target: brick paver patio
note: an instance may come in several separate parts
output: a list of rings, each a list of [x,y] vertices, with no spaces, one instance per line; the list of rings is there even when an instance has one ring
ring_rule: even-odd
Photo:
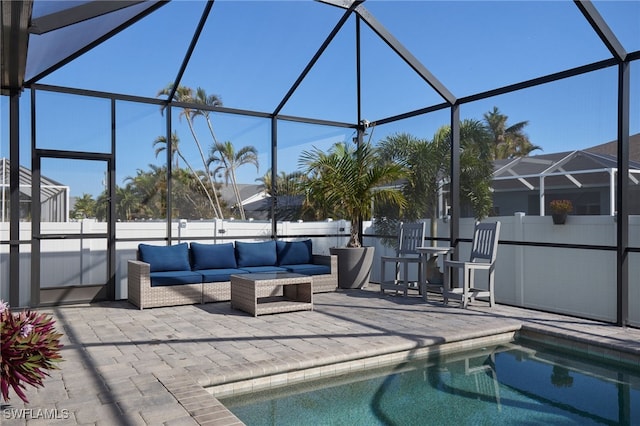
[[[607,324],[499,305],[491,309],[485,303],[477,302],[465,311],[453,304],[444,307],[438,300],[425,302],[419,297],[382,296],[373,285],[365,290],[348,290],[314,295],[314,310],[256,317],[231,309],[230,303],[222,303],[137,310],[126,301],[40,309],[55,316],[58,329],[64,333],[61,370],[53,371],[42,389],[28,389],[29,404],[24,404],[13,392],[10,403],[2,406],[2,425],[225,425],[242,424],[204,388],[315,367],[332,368],[343,363],[364,358],[515,331],[525,328],[551,339],[555,336],[568,337],[573,344],[600,356],[622,357],[636,361],[640,359],[640,330],[620,328]]]

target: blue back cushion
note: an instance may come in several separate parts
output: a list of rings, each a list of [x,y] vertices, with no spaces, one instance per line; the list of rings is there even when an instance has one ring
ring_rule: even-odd
[[[139,244],[138,248],[140,260],[150,264],[150,272],[173,271],[190,271],[188,247],[187,242],[170,246],[158,246],[143,244]]]
[[[273,266],[277,264],[276,246],[276,241],[256,242],[244,242],[236,241],[235,243],[237,264],[238,268],[254,266]]]
[[[308,264],[312,263],[312,243],[310,239],[309,240],[294,242],[280,241],[276,241],[278,265],[285,265]]]
[[[191,249],[193,270],[219,269],[228,268],[235,268],[237,267],[233,243],[215,244],[202,244],[193,242],[195,243],[191,243]]]

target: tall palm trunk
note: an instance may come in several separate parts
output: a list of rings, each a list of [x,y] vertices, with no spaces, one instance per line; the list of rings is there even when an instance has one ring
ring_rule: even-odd
[[[238,209],[242,220],[246,219],[244,208],[242,204],[242,200],[241,197],[237,183],[235,173],[235,168],[231,168],[230,174],[232,183],[236,197]]]
[[[210,133],[214,142],[214,147],[218,143],[217,139],[213,130],[213,127],[208,114],[205,115],[205,116],[208,127],[210,131]],[[221,213],[222,209],[219,200],[219,196],[218,198],[216,194],[216,203],[218,208]],[[205,169],[207,170],[207,174],[209,174],[209,170],[207,165],[205,165]],[[201,153],[202,155],[202,150]],[[203,158],[204,160],[204,155]]]
[[[207,197],[211,206],[213,207],[213,201],[211,197],[207,188],[201,180],[197,174],[197,173],[190,164],[185,158],[179,150],[178,154],[180,158],[182,158],[188,168],[193,175],[196,181],[199,183]],[[217,212],[214,207],[214,212],[216,216],[216,218],[223,218],[220,216],[218,216],[218,212]]]
[[[190,114],[187,112],[185,115],[188,125],[197,147],[200,154],[201,158],[207,177],[207,179],[210,185],[213,196],[215,199],[215,205],[210,196],[209,199],[211,202],[211,206],[216,216],[221,219],[225,219],[224,218],[220,205],[217,193],[215,189],[215,186],[211,178],[211,176],[208,170],[207,163],[200,143],[194,128],[193,125]],[[208,193],[208,189],[206,192]]]

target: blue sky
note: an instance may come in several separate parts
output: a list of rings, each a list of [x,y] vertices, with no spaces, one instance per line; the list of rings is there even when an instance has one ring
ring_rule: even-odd
[[[608,52],[571,1],[474,1],[423,1],[395,2],[372,0],[364,6],[458,98],[608,58]],[[341,9],[307,1],[221,1],[217,0],[181,83],[219,95],[227,107],[272,112],[342,15]],[[175,77],[205,3],[195,1],[174,1],[41,81],[48,84],[153,97]],[[530,121],[526,130],[532,142],[543,147],[545,153],[581,149],[615,139],[617,70],[605,70],[461,106],[461,117],[479,119],[496,105],[511,122]],[[354,19],[349,20],[281,113],[355,123],[356,117]],[[371,121],[442,102],[441,98],[368,28],[362,25],[362,64],[363,116]],[[108,149],[110,122],[103,120],[109,103],[42,93],[38,98],[40,124],[37,135],[39,144],[75,148]],[[117,103],[117,184],[150,164],[162,163],[153,154],[152,141],[165,130],[158,107]],[[212,120],[218,139],[232,141],[235,146],[254,145],[260,153],[260,170],[248,166],[239,170],[242,183],[253,183],[270,168],[270,122],[262,119],[215,115]],[[299,153],[314,146],[328,148],[332,143],[353,137],[353,131],[283,122],[279,127],[279,170],[295,171]],[[640,1],[595,1],[595,5],[628,51],[640,50]],[[72,186],[72,196],[100,191],[99,167],[89,163],[90,178],[85,165],[65,162],[42,172]],[[400,131],[428,139],[449,119],[447,110],[374,128],[372,141]],[[201,163],[186,122],[175,113],[174,121],[184,152],[197,168]],[[22,96],[23,145],[29,146],[29,95]],[[640,98],[632,96],[631,134],[640,132]],[[212,143],[205,121],[196,121],[196,132],[205,147]],[[632,66],[632,93],[640,93],[640,63]],[[8,156],[6,114],[2,114],[3,128],[0,156]],[[28,166],[29,156],[23,154],[22,163]],[[53,109],[43,109],[44,104],[56,105]],[[3,97],[1,106],[5,112],[7,104]]]

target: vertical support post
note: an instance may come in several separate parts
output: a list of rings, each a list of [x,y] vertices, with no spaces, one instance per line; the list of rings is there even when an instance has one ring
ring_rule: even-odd
[[[540,176],[539,181],[540,179],[539,200],[539,204],[540,216],[545,216],[546,212],[545,204],[546,200],[545,193],[545,176]]]
[[[515,263],[514,267],[515,271],[515,300],[518,306],[524,306],[524,288],[525,273],[524,266],[525,262],[524,249],[523,245],[517,245],[514,251]],[[516,212],[514,216],[514,236],[516,241],[524,241],[524,226],[525,212]]]
[[[357,108],[357,119],[359,124],[363,118],[362,116],[361,91],[361,51],[360,28],[360,24],[361,18],[357,13],[356,16],[355,29],[356,47],[356,86]]]
[[[609,194],[610,198],[609,209],[609,213],[611,216],[615,216],[616,208],[616,171],[612,167],[609,171]]]
[[[10,243],[9,266],[9,304],[14,307],[20,306],[20,234],[19,230],[20,224],[20,181],[19,170],[20,166],[19,149],[20,140],[19,131],[19,120],[20,94],[18,90],[10,92],[9,118],[10,138],[9,156],[10,160],[9,182],[10,181],[9,191],[10,195],[10,224],[9,237]]]
[[[358,122],[357,129],[357,147],[359,148],[362,144],[365,130],[362,116],[361,93],[361,51],[360,28],[360,16],[356,15],[356,59],[356,72],[357,118]],[[364,217],[361,216],[358,221],[358,228],[357,232],[360,237],[360,244],[363,245],[363,225]]]
[[[459,237],[460,213],[460,119],[459,104],[451,105],[451,170],[450,182],[451,205],[450,232],[451,244],[456,248]],[[457,261],[457,250],[451,256]]]
[[[40,305],[40,278],[41,270],[40,266],[41,250],[41,241],[40,239],[41,231],[41,158],[37,151],[36,134],[36,90],[32,88],[31,91],[31,165],[31,224],[32,228],[31,251],[31,280],[30,301],[29,306],[34,307]]]
[[[271,209],[272,229],[271,233],[272,235],[272,239],[277,239],[277,219],[276,215],[278,204],[277,182],[278,172],[277,149],[278,145],[277,136],[277,118],[274,114],[271,119],[271,156],[272,160],[271,171]]]
[[[169,102],[166,107],[166,139],[167,143],[166,156],[167,170],[166,174],[167,184],[166,191],[167,189],[166,200],[166,226],[167,244],[172,245],[172,169],[173,144],[172,135],[172,127],[171,123],[172,111],[171,103]]]
[[[111,99],[111,154],[110,158],[107,162],[107,198],[110,200],[108,205],[109,209],[107,220],[107,272],[106,295],[107,300],[116,300],[116,205],[115,183],[116,165],[116,104],[115,99]]]
[[[630,62],[624,61],[619,64],[618,83],[618,134],[617,159],[618,163],[617,184],[617,209],[618,213],[617,228],[617,325],[624,327],[628,324],[629,300],[629,267],[628,256],[629,234],[629,204],[627,198],[629,191],[629,130],[630,108]]]

